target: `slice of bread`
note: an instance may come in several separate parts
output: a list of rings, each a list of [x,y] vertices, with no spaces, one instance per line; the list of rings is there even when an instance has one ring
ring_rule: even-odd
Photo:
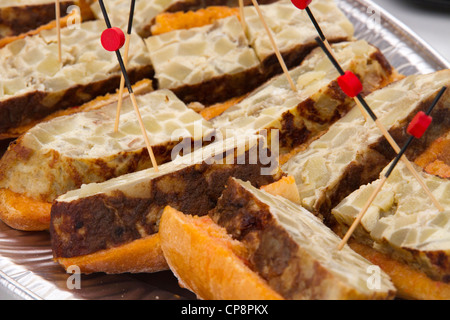
[[[224,191],[215,209],[210,211],[209,215],[217,224],[226,229],[233,239],[241,242],[246,248],[249,267],[265,280],[272,288],[286,299],[338,300],[343,299],[393,299],[396,291],[388,275],[380,270],[376,273],[376,279],[372,277],[372,264],[347,246],[340,250],[336,250],[341,239],[330,229],[311,213],[302,207],[282,197],[272,195],[236,178],[230,178]]]
[[[301,200],[299,194],[295,181],[295,179],[291,176],[283,176],[280,180],[268,185],[261,187],[261,191],[262,190],[273,195],[278,195],[283,197],[295,203],[300,204]]]
[[[261,11],[287,67],[291,68],[299,65],[306,55],[313,49],[317,47],[315,39],[318,35],[316,30],[305,11],[301,11],[295,8],[290,0],[281,0],[273,3],[259,6]],[[245,7],[244,12],[246,27],[250,45],[254,48],[258,58],[262,63],[264,74],[272,76],[282,72],[281,66],[278,61],[266,30],[260,19],[259,15],[253,5]],[[334,0],[321,0],[319,1],[313,1],[309,6],[315,17],[319,22],[322,30],[330,43],[353,40],[354,28],[352,24],[342,11],[339,9]]]
[[[177,26],[174,30],[151,36],[146,41],[155,71],[158,88],[167,88],[172,90],[185,102],[197,101],[207,105],[225,101],[233,97],[244,95],[282,71],[280,65],[270,44],[266,31],[251,5],[244,9],[246,25],[245,31],[240,16],[237,11],[233,14],[220,7],[208,8],[213,12],[208,14],[208,9],[174,15],[181,27]],[[288,68],[298,66],[302,61],[317,45],[314,39],[316,31],[308,19],[292,9],[292,3],[283,0],[262,6],[279,41],[279,47]],[[330,42],[350,41],[353,36],[353,26],[337,7],[332,0],[325,0],[315,7],[320,19],[326,26]],[[294,31],[295,36],[289,37],[289,33],[282,30]],[[222,12],[227,17],[218,20]],[[209,20],[210,24],[204,25],[204,20]],[[155,30],[160,25],[154,25]],[[167,14],[161,17],[171,16]]]
[[[281,296],[270,287],[265,280],[260,277],[248,267],[245,258],[245,249],[241,243],[232,239],[225,230],[217,225],[207,216],[202,217],[186,215],[170,207],[166,207],[161,218],[160,229],[161,247],[165,258],[172,271],[178,279],[181,286],[195,293],[199,299],[210,300],[282,300]]]

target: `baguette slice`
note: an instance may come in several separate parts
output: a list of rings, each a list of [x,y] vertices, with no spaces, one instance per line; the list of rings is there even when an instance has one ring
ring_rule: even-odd
[[[245,33],[237,16],[233,15],[216,21],[212,24],[200,27],[172,31],[158,35],[151,36],[145,40],[155,72],[158,88],[164,88],[172,90],[186,103],[195,101],[208,105],[226,100],[246,93],[255,88],[263,82],[265,76],[261,73],[259,61],[254,51],[249,45]]]
[[[290,0],[281,0],[273,3],[260,6],[260,9],[269,28],[286,65],[289,69],[300,64],[304,57],[313,49],[317,47],[315,39],[318,35],[316,30],[310,19],[305,11],[301,11],[294,7]],[[337,6],[334,0],[322,0],[313,2],[308,6],[320,24],[322,30],[330,43],[352,40],[354,33],[354,28],[352,24],[344,14]],[[256,53],[264,68],[264,73],[272,75],[282,72],[266,30],[254,6],[251,5],[244,8],[244,14],[247,27],[247,32],[250,45],[255,49]]]
[[[119,86],[121,72],[115,54],[105,51],[99,43],[99,36],[105,28],[103,20],[82,22],[79,27],[74,29],[62,28],[62,39],[63,65],[59,64],[57,50],[56,29],[44,30],[37,35],[17,40],[0,49],[0,111],[4,115],[0,120],[0,133],[35,120],[41,119],[57,110],[78,106],[99,96],[115,91]],[[132,83],[145,78],[152,78],[153,70],[144,42],[137,35],[133,33],[131,43],[132,50],[129,59],[128,70]]]
[[[332,124],[353,108],[355,102],[344,94],[337,83],[338,73],[334,67],[328,60],[320,48],[317,48],[297,67],[290,71],[291,77],[296,84],[297,92],[292,91],[287,78],[284,74],[277,76],[252,92],[240,102],[229,108],[225,112],[211,120],[214,126],[227,136],[227,131],[231,131],[235,134],[266,131],[269,138],[271,129],[278,129],[280,151],[285,153],[316,138]],[[344,69],[354,71],[362,81],[365,95],[393,81],[395,72],[378,49],[361,40],[353,42],[344,42],[332,45],[338,60]]]
[[[121,122],[117,133],[113,132],[116,113],[116,100],[101,108],[56,118],[35,126],[13,143],[8,149],[0,161],[0,194],[8,191],[32,200],[50,203],[57,197],[84,184],[96,182],[102,182],[121,175],[148,168],[152,166],[135,112],[130,99],[126,98],[122,107]],[[172,149],[182,140],[201,145],[213,131],[212,126],[198,114],[187,107],[169,90],[160,90],[136,97],[139,107],[156,160],[159,164],[170,161]],[[0,211],[0,218],[13,228],[24,230],[35,229],[32,212],[20,214],[20,210],[11,214],[14,207],[11,202],[3,201]],[[39,229],[48,229],[49,225],[50,211],[46,222]],[[43,220],[37,214],[36,219]],[[28,224],[23,223],[28,220]]]
[[[450,179],[450,129],[448,132],[433,142],[429,148],[416,159],[415,163],[420,166],[424,168],[427,173],[439,176],[442,178]]]
[[[434,280],[446,283],[450,283],[450,180],[441,178],[422,172],[417,168],[422,178],[446,211],[439,212],[403,163],[399,163],[370,207],[354,235],[355,239],[359,242],[372,244],[374,248],[382,252],[387,253],[424,273]],[[354,220],[379,182],[378,180],[370,184],[363,186],[348,196],[336,207],[332,211],[333,216],[345,228],[352,224]]]
[[[163,210],[168,205],[187,214],[206,215],[215,205],[229,176],[234,176],[250,181],[258,187],[275,181],[282,177],[277,165],[263,164],[267,150],[263,138],[254,136],[215,142],[192,153],[160,166],[157,173],[153,168],[129,174],[101,183],[84,185],[80,189],[71,191],[57,198],[52,206],[50,230],[52,241],[52,247],[55,259],[87,256],[131,243],[136,240],[156,234],[159,229],[159,222]],[[161,253],[158,247],[153,248]]]
[[[380,266],[391,278],[397,290],[397,297],[402,299],[415,300],[450,300],[450,284],[437,281],[431,279],[422,272],[421,272],[407,264],[394,259],[391,255],[384,254],[368,245],[364,245],[350,239],[349,243],[350,247],[358,253],[373,263]]]
[[[215,224],[207,215],[202,217],[186,215],[170,207],[166,207],[161,218],[160,229],[161,245],[164,256],[170,268],[179,280],[181,286],[195,293],[199,299],[208,300],[282,300],[281,296],[269,287],[267,283],[247,266],[245,260],[245,249],[241,243],[231,239],[224,229]]]
[[[241,242],[247,250],[250,268],[267,281],[270,287],[287,299],[335,300],[340,299],[389,299],[394,297],[395,289],[387,275],[379,269],[376,276],[376,284],[371,282],[373,279],[370,270],[374,266],[347,246],[340,251],[336,250],[341,239],[311,213],[302,207],[282,197],[272,195],[238,179],[230,178],[226,188],[215,209],[209,214],[215,222],[226,229],[233,239]]]
[[[329,130],[305,149],[292,157],[282,166],[284,171],[295,178],[302,201],[302,205],[315,214],[324,217],[327,224],[332,223],[331,209],[337,205],[347,196],[361,186],[379,178],[380,173],[396,155],[393,149],[372,120],[365,121],[359,109],[354,107],[348,114],[331,126]],[[443,85],[450,85],[450,70],[443,70],[430,74],[409,76],[373,93],[366,97],[366,101],[382,123],[401,147],[409,137],[405,129],[417,112],[428,109],[436,95]],[[450,125],[450,92],[447,91],[433,112],[434,121],[424,137],[415,140],[408,150],[407,155],[408,159],[412,161],[426,148],[429,143],[447,131]]]

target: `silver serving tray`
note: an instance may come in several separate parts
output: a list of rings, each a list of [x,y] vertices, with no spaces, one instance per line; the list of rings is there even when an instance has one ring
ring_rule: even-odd
[[[71,274],[66,273],[63,269],[52,260],[52,252],[50,246],[50,238],[48,232],[22,232],[9,228],[0,221],[0,299],[5,296],[13,298],[30,300],[43,299],[53,300],[74,299],[92,299],[129,300],[146,299],[150,300],[163,299],[195,299],[195,295],[188,291],[179,287],[176,279],[170,271],[161,272],[153,274],[129,274],[115,275],[97,274],[81,276],[81,289],[69,289],[67,283]],[[450,64],[406,26],[393,17],[379,6],[369,0],[336,0],[339,6],[354,24],[357,38],[366,40],[380,49],[392,65],[401,73],[406,75],[431,73],[438,70],[450,68]],[[0,150],[5,150],[6,145],[2,145]]]

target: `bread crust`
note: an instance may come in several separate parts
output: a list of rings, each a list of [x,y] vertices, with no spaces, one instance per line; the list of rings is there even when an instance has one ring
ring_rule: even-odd
[[[241,245],[232,239],[226,234],[225,230],[214,224],[208,216],[200,218],[188,216],[170,207],[166,207],[162,216],[160,229],[161,245],[164,255],[171,269],[179,280],[182,286],[197,294],[198,298],[206,300],[282,300],[281,296],[268,286],[266,282],[245,265],[244,261],[234,253]]]
[[[161,13],[155,17],[155,24],[152,25],[151,29],[152,35],[156,35],[172,31],[174,30],[185,29],[204,26],[204,25],[211,24],[215,21],[232,15],[237,15],[239,19],[239,10],[237,7],[233,8],[222,6],[210,6],[212,7],[202,8],[196,11],[191,11],[185,12],[181,11],[175,12],[165,12]]]
[[[101,272],[109,274],[132,273],[151,273],[166,270],[169,268],[163,255],[161,248],[161,243],[159,234],[155,234],[144,238],[136,240],[118,247],[107,249],[87,255],[69,258],[55,258],[55,260],[67,270],[71,266],[76,266],[80,268],[81,273],[86,274]]]
[[[44,30],[47,30],[52,29],[56,27],[56,20],[53,20],[48,23],[37,28],[17,35],[8,36],[3,38],[0,38],[0,48],[2,48],[8,44],[19,39],[22,39],[26,37],[35,35],[39,33]],[[67,22],[69,18],[74,17],[76,17],[77,13],[78,12],[74,12],[65,16],[61,18],[60,23],[60,27],[63,28],[67,26]]]
[[[349,244],[352,249],[373,263],[377,265],[390,276],[397,290],[397,297],[402,299],[423,300],[450,300],[450,284],[433,280],[428,277],[423,273],[405,264],[393,259],[386,255],[370,247],[352,240]]]
[[[6,224],[12,228],[25,231],[42,231],[48,229],[50,222],[51,203],[36,200],[17,193],[15,193],[7,189],[0,189],[0,219]]]
[[[222,102],[224,102],[237,96],[245,95],[264,83],[269,78],[264,74],[259,66],[256,66],[245,71],[233,74],[225,74],[200,83],[191,85],[187,84],[176,88],[170,88],[178,97],[186,103],[199,102],[205,105],[210,105]]]

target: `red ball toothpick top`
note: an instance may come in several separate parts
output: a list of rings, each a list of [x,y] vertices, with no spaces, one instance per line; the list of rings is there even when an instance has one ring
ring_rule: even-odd
[[[116,51],[123,47],[123,46],[125,42],[125,36],[123,32],[120,28],[114,27],[113,28],[109,28],[103,31],[103,32],[101,36],[101,43],[105,50],[110,51]]]
[[[425,114],[424,112],[420,111],[413,119],[410,123],[407,129],[408,134],[412,135],[413,136],[418,139],[420,139],[426,131],[430,125],[432,121],[432,117]]]
[[[304,10],[307,8],[312,1],[313,0],[291,0],[292,4],[299,9]]]
[[[337,80],[338,83],[340,87],[346,95],[353,98],[357,96],[363,89],[362,83],[356,75],[350,71],[346,71],[344,75],[340,76]]]

